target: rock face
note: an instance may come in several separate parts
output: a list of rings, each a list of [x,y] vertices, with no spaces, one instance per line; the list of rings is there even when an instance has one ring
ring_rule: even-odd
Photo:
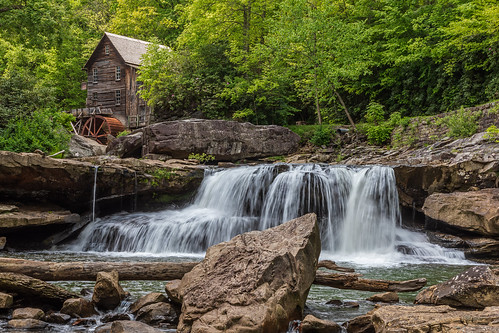
[[[92,298],[92,302],[100,309],[111,310],[117,307],[126,296],[126,295],[119,283],[119,276],[117,271],[110,272],[100,272],[97,274],[97,278]]]
[[[0,309],[6,309],[11,307],[13,303],[13,297],[12,295],[1,292],[0,293]]]
[[[496,316],[499,312],[499,307],[490,307],[486,308],[482,311],[461,311],[445,305],[439,306],[401,306],[392,305],[379,307],[372,312],[372,322],[376,332],[495,332],[499,331],[499,323]]]
[[[115,139],[111,141],[108,145],[106,149],[106,154],[117,156],[121,158],[136,157],[141,157],[142,152],[143,138],[143,133],[140,129],[140,131],[124,136]]]
[[[182,312],[177,330],[181,332],[270,332],[274,333],[286,331],[291,320],[301,319],[309,289],[314,279],[321,245],[319,232],[315,214],[309,214],[265,231],[255,231],[239,235],[228,242],[221,243],[208,249],[204,260],[183,277],[178,290],[182,303]]]
[[[98,143],[94,140],[78,135],[72,135],[69,145],[69,149],[68,153],[69,157],[77,158],[95,156],[104,155],[106,151],[106,146]]]
[[[192,120],[171,121],[154,124],[144,128],[144,139],[145,143],[143,154],[166,154],[176,158],[186,158],[192,153],[204,153],[215,156],[215,160],[230,161],[288,154],[297,149],[300,137],[288,129],[280,126],[259,126],[248,123],[241,123],[233,121],[190,119]]]
[[[158,197],[166,193],[173,197],[187,195],[193,192],[198,187],[204,176],[203,169],[190,163],[181,161],[171,161],[165,162],[145,160],[111,158],[107,156],[94,157],[84,160],[56,159],[42,156],[38,154],[16,153],[0,151],[0,199],[37,202],[50,202],[77,213],[88,211],[92,206],[92,199],[95,171],[95,166],[100,166],[97,170],[97,191],[98,198],[102,204],[125,197],[132,197],[136,195],[141,199],[153,198],[153,192]]]
[[[425,215],[436,223],[443,223],[458,230],[462,230],[489,237],[495,237],[499,236],[499,188],[490,188],[477,191],[465,192],[441,193],[435,193],[429,196],[425,201],[423,208]]]
[[[499,269],[492,270],[487,266],[475,266],[445,282],[430,287],[422,291],[416,296],[415,303],[422,304],[449,305],[455,307],[477,308],[480,309],[491,306],[499,306]]]

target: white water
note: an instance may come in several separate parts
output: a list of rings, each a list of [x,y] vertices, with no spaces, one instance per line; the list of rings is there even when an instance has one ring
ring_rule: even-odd
[[[237,168],[206,172],[205,178],[193,203],[185,209],[145,213],[123,213],[99,219],[87,226],[71,249],[78,251],[117,252],[163,254],[180,253],[191,254],[204,252],[209,246],[228,240],[238,234],[253,230],[263,230],[310,212],[318,214],[323,253],[321,257],[369,263],[367,264],[408,261],[452,262],[465,260],[461,252],[443,249],[428,242],[423,234],[414,233],[401,228],[398,197],[393,170],[387,167],[374,166],[362,168],[340,167],[310,164],[304,165],[288,165],[281,164]],[[396,250],[402,248],[404,253]]]

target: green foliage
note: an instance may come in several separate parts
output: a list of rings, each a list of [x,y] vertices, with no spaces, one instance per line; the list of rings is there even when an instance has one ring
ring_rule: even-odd
[[[198,154],[200,153],[190,153],[188,157],[189,159],[193,159],[197,160],[201,163],[204,164],[208,162],[213,161],[215,160],[215,156],[204,153]]]
[[[288,128],[295,133],[300,136],[300,144],[304,144],[310,141],[310,140],[316,131],[321,130],[319,129],[323,126],[319,125],[289,125]]]
[[[14,121],[9,122],[7,126],[0,130],[0,150],[4,150],[18,152],[32,152],[37,149],[39,149],[50,154],[67,149],[71,135],[70,130],[71,126],[70,124],[75,118],[69,114],[55,111],[48,109],[33,112],[31,115],[18,118]]]
[[[315,131],[310,139],[311,143],[317,146],[329,145],[331,141],[332,136],[331,129],[325,126],[321,126]]]
[[[471,136],[476,133],[478,128],[477,121],[479,114],[465,109],[461,107],[459,110],[441,119],[443,123],[447,126],[449,130],[448,135],[452,137],[458,138],[462,138]]]
[[[499,143],[499,129],[494,125],[492,125],[488,127],[485,134],[484,135],[484,139],[485,139],[491,142]]]
[[[400,121],[400,114],[395,114],[393,118],[392,116],[389,121],[384,122],[384,115],[385,113],[383,105],[375,102],[371,102],[368,106],[366,113],[365,118],[367,122],[366,131],[367,136],[369,144],[382,145],[388,142],[391,136],[392,131],[395,126],[394,121]]]
[[[131,134],[130,133],[130,131],[126,130],[125,130],[121,132],[116,135],[117,138]]]

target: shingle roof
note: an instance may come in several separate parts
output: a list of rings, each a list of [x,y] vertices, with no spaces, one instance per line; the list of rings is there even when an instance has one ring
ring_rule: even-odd
[[[126,63],[132,65],[139,66],[141,62],[141,56],[147,52],[147,48],[151,43],[140,40],[118,35],[106,32],[105,34],[109,39],[118,52]]]
[[[106,32],[99,43],[99,46],[105,37],[107,37],[127,65],[139,67],[141,63],[141,59],[142,55],[146,53],[148,47],[151,43],[144,41]],[[93,53],[83,68],[87,68],[92,61],[94,55]],[[160,48],[165,48],[165,46],[159,44]]]

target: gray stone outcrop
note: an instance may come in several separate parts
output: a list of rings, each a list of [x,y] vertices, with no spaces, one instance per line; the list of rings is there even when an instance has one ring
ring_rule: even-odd
[[[242,123],[233,121],[189,119],[191,120],[171,121],[154,124],[144,128],[144,149],[142,154],[165,154],[177,158],[186,158],[191,154],[206,154],[213,155],[217,161],[234,161],[244,159],[250,159],[289,154],[297,150],[300,137],[288,129],[283,127],[273,125],[265,126],[260,126],[249,123]]]

